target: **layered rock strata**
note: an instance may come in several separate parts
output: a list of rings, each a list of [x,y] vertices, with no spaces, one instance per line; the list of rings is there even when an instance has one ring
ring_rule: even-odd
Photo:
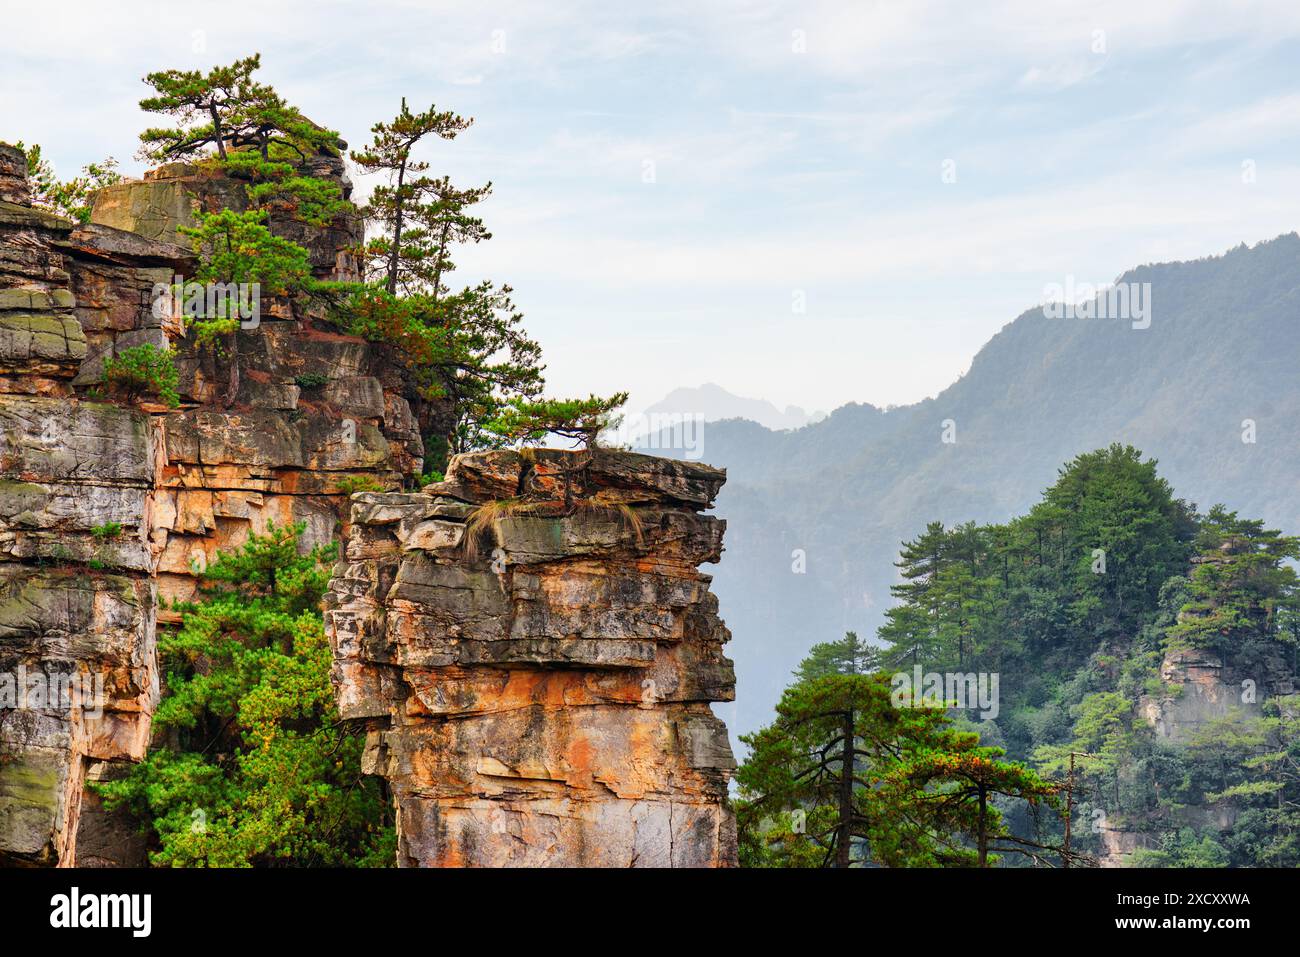
[[[244,185],[207,168],[175,164],[97,195],[90,224],[75,224],[32,206],[23,153],[0,144],[0,864],[69,864],[76,861],[81,830],[88,864],[140,863],[140,847],[83,792],[83,779],[110,776],[144,754],[158,692],[155,624],[175,619],[168,603],[193,595],[196,570],[272,523],[303,522],[306,546],[340,539],[352,484],[397,488],[423,464],[415,397],[397,363],[379,347],[333,331],[311,303],[265,300],[258,324],[238,332],[239,379],[233,381],[230,357],[188,339],[183,325],[153,309],[155,286],[190,278],[197,263],[176,228],[194,224],[196,212],[248,205]],[[147,343],[174,349],[179,375],[180,407],[102,401],[104,362],[129,347]],[[280,209],[270,219],[271,229],[306,246],[317,278],[355,280],[361,223],[354,209],[324,228],[308,227]],[[66,702],[6,701],[4,680],[22,677],[34,687],[56,685],[51,675],[78,676],[102,683],[102,708],[66,707]],[[319,157],[313,170],[349,188],[338,157]]]
[[[725,792],[734,763],[724,725],[710,710],[710,702],[733,700],[734,672],[722,649],[729,636],[699,563],[719,561],[725,522],[705,514],[726,477],[711,467],[615,451],[586,453],[545,450],[532,453],[501,451],[455,457],[444,482],[417,494],[359,494],[353,498],[350,539],[327,600],[326,623],[335,651],[335,680],[342,716],[367,725],[366,770],[387,778],[398,808],[399,864],[410,866],[727,866],[735,863],[735,831]]]
[[[159,432],[147,413],[77,398],[72,383],[87,355],[87,340],[77,314],[73,285],[78,265],[66,246],[73,224],[29,206],[24,155],[12,147],[0,146],[0,864],[47,864],[72,861],[86,765],[94,761],[136,760],[144,754],[158,688],[155,654],[155,591],[148,539]]]

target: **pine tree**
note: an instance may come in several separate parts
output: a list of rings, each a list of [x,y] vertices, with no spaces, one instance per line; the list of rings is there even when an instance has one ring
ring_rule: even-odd
[[[891,667],[937,661],[943,650],[943,642],[940,632],[940,585],[947,563],[948,534],[941,522],[930,522],[922,535],[915,540],[902,543],[899,560],[895,564],[903,581],[889,588],[897,603],[885,612],[886,622],[877,632],[888,648],[885,659]]]
[[[1170,646],[1207,649],[1222,653],[1242,650],[1248,642],[1296,641],[1295,623],[1300,614],[1300,581],[1291,562],[1300,560],[1300,537],[1283,535],[1277,530],[1265,529],[1263,521],[1238,518],[1237,513],[1216,504],[1202,522],[1197,539],[1199,554],[1194,560],[1190,586],[1191,599],[1181,610],[1178,622],[1167,632]]]
[[[306,118],[297,108],[288,104],[271,86],[255,81],[251,76],[260,66],[260,53],[207,72],[172,70],[150,73],[143,79],[158,93],[139,102],[142,110],[174,117],[175,126],[150,128],[141,134],[141,158],[156,161],[180,159],[202,154],[212,145],[223,162],[230,158],[232,148],[250,147],[265,161],[271,161],[274,147],[301,160],[317,154],[338,152],[342,145],[336,132],[321,128]]]
[[[449,140],[470,126],[474,121],[432,106],[419,114],[412,113],[403,97],[399,113],[392,121],[376,123],[372,128],[374,137],[368,149],[352,152],[351,158],[365,172],[387,175],[388,182],[375,187],[366,210],[368,220],[379,225],[382,232],[368,242],[365,251],[371,274],[382,280],[387,292],[395,297],[400,292],[425,292],[437,299],[441,291],[440,275],[446,270],[448,243],[456,241],[478,241],[489,237],[479,221],[465,215],[464,210],[488,194],[492,185],[464,191],[453,190],[446,176],[440,179],[422,175],[429,167],[428,162],[414,158],[411,153],[421,140],[430,135]]]
[[[838,641],[814,644],[793,674],[798,681],[807,681],[833,674],[867,674],[876,670],[879,663],[880,651],[858,637],[856,632],[849,631]]]
[[[1059,786],[1048,782],[1022,764],[1000,760],[1005,753],[1002,748],[980,747],[977,733],[957,732],[944,736],[941,747],[912,750],[886,776],[880,791],[901,801],[909,799],[925,811],[936,841],[945,847],[955,863],[971,863],[980,868],[990,867],[1000,853],[1023,853],[1042,865],[1063,854],[1063,849],[1015,836],[1006,826],[1002,812],[994,803],[995,797],[1023,800],[1034,810],[1042,803],[1056,810]],[[949,835],[962,837],[974,844],[974,860]]]
[[[198,283],[234,284],[234,288],[258,285],[261,293],[270,296],[286,296],[295,293],[310,279],[309,255],[305,249],[289,240],[273,235],[264,224],[266,213],[255,209],[240,213],[224,208],[219,213],[201,214],[196,227],[183,227],[180,231],[189,237],[200,261],[194,277]],[[199,346],[212,346],[224,336],[228,346],[225,355],[231,368],[224,402],[228,406],[233,403],[240,387],[239,334],[240,320],[236,317],[222,314],[192,319],[187,332],[192,332]]]
[[[92,163],[83,167],[81,176],[65,181],[58,178],[52,165],[43,155],[39,143],[28,148],[20,141],[15,145],[26,154],[33,206],[46,209],[79,223],[89,223],[92,210],[93,195],[96,191],[121,180],[116,159],[109,157],[98,163]]]
[[[227,65],[215,67],[206,73],[195,70],[167,70],[150,73],[143,79],[157,94],[140,101],[140,109],[173,117],[178,125],[168,128],[150,128],[141,135],[141,158],[162,161],[186,157],[202,152],[209,145],[215,146],[222,160],[227,157],[227,144],[241,127],[241,112],[247,102],[254,84],[250,76],[260,65],[260,53]]]
[[[585,399],[514,400],[500,415],[488,423],[488,429],[506,440],[536,444],[551,434],[579,441],[589,449],[597,448],[599,434],[614,424],[613,413],[627,401],[629,393],[621,392],[607,398],[592,395]]]
[[[388,810],[377,780],[361,775],[361,737],[339,723],[329,676],[332,657],[323,624],[321,602],[337,547],[327,546],[300,553],[301,527],[270,527],[233,552],[222,553],[201,577],[199,599],[179,607],[184,616],[179,631],[160,633],[159,654],[166,671],[165,692],[153,720],[161,745],[119,780],[97,785],[111,807],[125,807],[149,829],[155,866],[391,866],[396,847]]]
[[[371,146],[350,155],[363,171],[387,177],[375,188],[365,212],[371,225],[379,228],[361,250],[367,278],[378,285],[352,299],[345,320],[350,331],[397,345],[406,354],[421,393],[420,426],[429,476],[441,473],[450,454],[501,445],[506,440],[485,425],[504,414],[508,399],[535,400],[543,386],[540,346],[526,335],[509,286],[486,280],[454,292],[444,280],[455,268],[451,249],[459,244],[480,242],[492,238],[481,220],[468,211],[491,192],[491,184],[465,189],[455,187],[448,177],[425,176],[430,164],[414,155],[415,148],[428,136],[452,140],[474,121],[435,107],[413,114],[404,99],[394,120],[375,124]]]
[[[753,866],[833,866],[840,868],[869,863],[891,866],[991,866],[998,853],[1023,853],[1039,859],[1061,854],[1061,849],[1014,836],[1006,826],[993,796],[1056,807],[1056,787],[1021,765],[1000,760],[1002,749],[979,746],[977,733],[954,731],[943,709],[894,706],[889,675],[845,673],[800,680],[785,691],[772,724],[743,738],[751,753],[736,774],[741,790],[736,812],[744,865]],[[801,670],[815,671],[817,662],[807,660]]]

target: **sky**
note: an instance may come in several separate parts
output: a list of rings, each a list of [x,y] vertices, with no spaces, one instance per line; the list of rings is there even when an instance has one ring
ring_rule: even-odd
[[[7,50],[0,62],[0,140],[38,142],[63,177],[109,154],[135,175],[137,134],[156,119],[138,111],[144,73],[163,68],[204,68],[260,51],[263,81],[356,147],[407,98],[415,109],[434,104],[477,120],[460,138],[427,144],[420,156],[464,186],[493,182],[493,195],[479,207],[494,239],[460,253],[460,282],[489,278],[508,283],[547,359],[548,393],[559,396],[631,390],[633,411],[679,387],[714,382],[736,394],[825,411],[852,401],[903,405],[937,393],[963,373],[981,344],[1056,285],[1108,282],[1135,264],[1212,255],[1300,228],[1300,3],[1268,2],[993,0],[989,2],[563,2],[325,2],[118,3],[57,0],[5,9]]]

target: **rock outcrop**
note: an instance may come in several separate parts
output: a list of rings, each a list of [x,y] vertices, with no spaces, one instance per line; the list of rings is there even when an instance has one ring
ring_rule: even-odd
[[[335,652],[335,680],[342,717],[368,726],[365,769],[386,778],[396,798],[401,866],[727,866],[735,863],[735,830],[725,791],[734,763],[724,725],[710,710],[710,702],[733,700],[735,675],[721,648],[729,637],[699,563],[719,561],[725,523],[706,514],[726,474],[706,466],[608,450],[587,452],[481,452],[454,458],[445,481],[416,494],[360,493],[353,498],[350,539],[327,598],[326,624]]]
[[[1168,647],[1160,664],[1159,681],[1138,699],[1137,713],[1163,747],[1175,753],[1214,732],[1215,724],[1243,725],[1264,715],[1263,703],[1267,698],[1291,695],[1296,690],[1291,664],[1275,653],[1261,658],[1237,653],[1224,656],[1203,648]],[[1232,800],[1196,805],[1167,802],[1102,830],[1102,866],[1127,866],[1135,851],[1160,849],[1162,839],[1187,827],[1199,833],[1232,831],[1241,808]],[[1229,540],[1214,554],[1193,558],[1193,566],[1217,565],[1226,561],[1240,543]],[[1190,605],[1178,613],[1179,624],[1194,621],[1210,613],[1210,606]]]
[[[84,778],[109,776],[145,752],[158,693],[155,624],[174,618],[167,603],[193,595],[195,570],[270,523],[304,522],[306,546],[335,541],[343,532],[350,481],[397,489],[422,465],[418,402],[397,364],[381,347],[332,331],[311,304],[266,301],[257,326],[238,332],[240,378],[232,396],[229,360],[186,339],[183,327],[152,309],[154,285],[192,277],[196,259],[175,232],[198,212],[247,205],[244,185],[209,169],[176,164],[109,188],[97,197],[90,224],[78,225],[31,206],[24,154],[0,144],[0,863],[68,864],[76,860],[81,828],[89,864],[137,862],[140,848],[82,795]],[[98,399],[105,359],[143,342],[176,351],[181,407],[112,404]],[[270,219],[271,229],[306,246],[317,278],[356,279],[361,222],[354,209],[324,228],[308,227],[280,209]],[[102,683],[101,710],[45,701],[29,707],[6,705],[4,678],[75,675]],[[319,157],[315,174],[333,176],[350,192],[337,157]]]
[[[1210,722],[1236,715],[1243,718],[1260,717],[1262,710],[1251,688],[1256,682],[1253,677],[1238,676],[1214,653],[1193,649],[1179,649],[1166,652],[1161,667],[1162,693],[1143,695],[1139,701],[1139,714],[1154,730],[1158,738],[1176,744],[1185,744],[1193,739],[1202,726]]]

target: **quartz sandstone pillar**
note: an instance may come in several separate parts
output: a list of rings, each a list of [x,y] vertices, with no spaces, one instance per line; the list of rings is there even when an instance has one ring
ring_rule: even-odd
[[[416,494],[361,493],[353,497],[350,540],[327,599],[326,624],[335,650],[335,678],[342,716],[369,727],[365,769],[388,779],[396,802],[401,866],[729,866],[735,863],[735,825],[725,797],[734,762],[724,727],[709,703],[734,699],[734,672],[722,649],[729,636],[699,563],[719,561],[725,522],[705,514],[725,479],[725,472],[707,466],[617,451],[541,451],[475,453],[454,458],[445,481]]]

